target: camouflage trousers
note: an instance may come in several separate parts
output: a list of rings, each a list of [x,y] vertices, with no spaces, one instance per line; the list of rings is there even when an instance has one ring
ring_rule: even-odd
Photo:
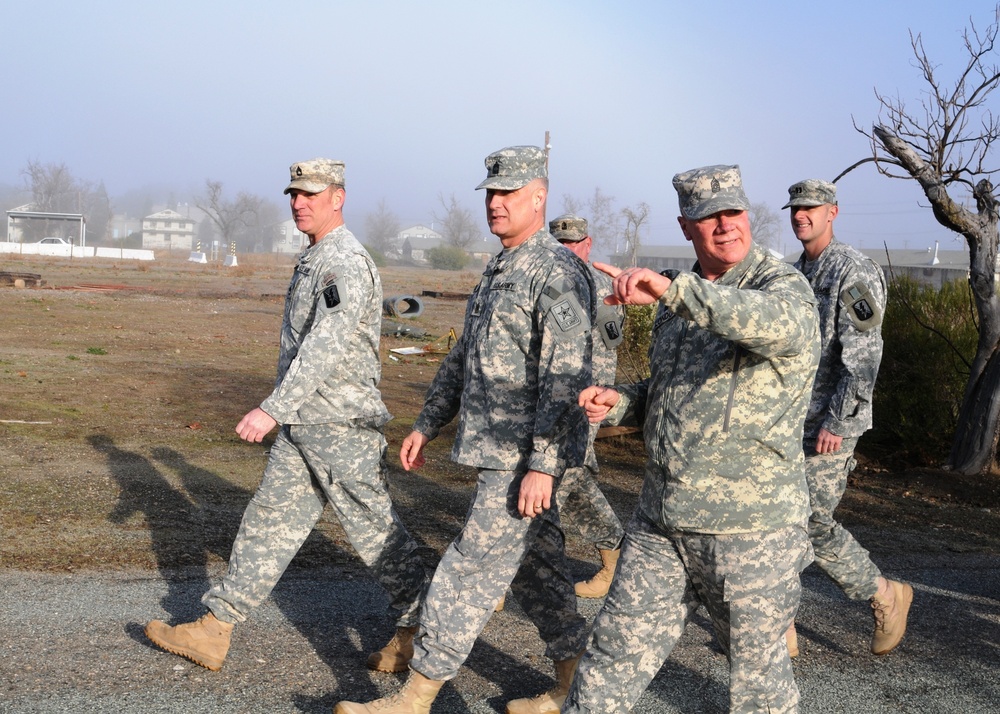
[[[454,679],[509,584],[513,594],[536,627],[546,645],[546,656],[556,661],[576,657],[584,648],[587,632],[585,619],[577,613],[574,585],[568,573],[557,505],[538,518],[522,518],[516,510],[522,473],[484,469],[479,471],[476,492],[461,533],[445,552],[434,574],[421,612],[420,627],[411,668],[434,680]]]
[[[399,626],[415,626],[428,576],[416,543],[399,520],[388,494],[385,460],[386,442],[380,429],[339,424],[283,426],[272,447],[262,481],[246,509],[232,549],[227,576],[204,596],[203,601],[221,621],[244,622],[250,610],[264,601],[314,527],[329,501],[353,546],[390,597],[389,612]]]
[[[595,471],[587,466],[579,468],[567,469],[559,482],[556,496],[562,525],[571,524],[578,530],[585,541],[592,543],[600,550],[614,550],[618,548],[624,535],[624,529],[618,517],[597,484]]]
[[[815,562],[844,592],[850,599],[869,600],[878,590],[877,579],[883,574],[870,559],[868,552],[854,538],[851,533],[835,520],[834,513],[844,494],[848,476],[856,464],[853,454],[858,439],[845,438],[838,452],[817,455],[814,441],[804,442],[806,474],[810,498],[811,513],[808,524],[810,538],[815,554]]]
[[[628,524],[616,575],[605,603],[595,619],[587,651],[580,664],[562,712],[566,714],[630,712],[680,638],[689,619],[701,604],[707,608],[718,640],[730,661],[730,714],[787,714],[796,712],[799,697],[783,635],[795,616],[801,593],[799,574],[812,558],[807,536],[801,525],[769,532],[728,535],[669,534],[637,514]]]

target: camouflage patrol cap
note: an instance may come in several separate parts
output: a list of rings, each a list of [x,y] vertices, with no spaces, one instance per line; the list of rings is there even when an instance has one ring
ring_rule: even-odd
[[[787,208],[794,206],[812,207],[827,204],[837,205],[836,186],[832,183],[818,179],[807,179],[794,184],[788,189],[789,201],[782,208]]]
[[[588,237],[588,224],[587,220],[572,214],[564,214],[549,221],[549,232],[557,241],[578,243]]]
[[[487,177],[478,185],[477,189],[515,190],[523,187],[533,180],[547,178],[547,169],[544,151],[536,146],[512,146],[491,153],[484,161],[487,171]]]
[[[345,167],[344,162],[322,158],[318,158],[293,164],[290,168],[290,183],[283,193],[287,194],[294,190],[299,190],[308,193],[320,193],[332,184],[342,188],[345,186],[344,179],[344,171]]]
[[[673,179],[673,185],[678,194],[679,205],[682,216],[692,220],[698,220],[725,210],[749,210],[750,203],[744,192],[740,172],[738,165],[714,165],[699,168],[676,174]]]

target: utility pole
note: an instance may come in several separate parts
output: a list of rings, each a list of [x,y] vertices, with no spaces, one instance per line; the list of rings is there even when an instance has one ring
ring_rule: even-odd
[[[549,168],[549,153],[551,148],[550,141],[550,132],[546,129],[543,149],[545,158],[545,162],[546,176],[548,176]],[[546,213],[547,211],[547,202],[546,204]],[[543,216],[547,220],[547,216]],[[547,222],[546,227],[547,229]]]

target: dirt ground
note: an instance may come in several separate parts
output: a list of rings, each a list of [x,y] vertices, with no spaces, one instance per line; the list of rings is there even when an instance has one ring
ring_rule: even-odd
[[[253,446],[240,441],[233,430],[242,415],[268,395],[273,382],[283,298],[292,266],[292,258],[241,256],[239,268],[189,263],[180,256],[145,263],[0,256],[0,271],[38,274],[44,285],[32,288],[0,287],[0,567],[52,572],[135,567],[164,570],[225,562],[244,507],[262,473],[269,441]],[[932,468],[897,470],[862,458],[839,511],[845,524],[877,537],[880,551],[1000,552],[1000,477],[967,478]],[[414,420],[441,356],[399,356],[389,350],[422,344],[461,329],[464,300],[423,296],[424,314],[403,322],[426,331],[427,338],[384,336],[382,395],[396,419],[387,427],[394,494],[401,517],[432,554],[441,552],[460,527],[472,488],[472,471],[449,462],[450,431],[429,446],[429,464],[416,475],[398,469],[397,448]],[[598,441],[602,488],[623,519],[632,511],[640,484],[643,449],[637,434]],[[478,271],[451,272],[387,267],[382,271],[385,296],[420,295],[425,291],[467,293],[478,279]],[[358,564],[338,524],[326,517],[294,562],[293,568]],[[568,547],[578,570],[593,567],[593,553],[572,536]],[[876,535],[890,527],[890,539]]]

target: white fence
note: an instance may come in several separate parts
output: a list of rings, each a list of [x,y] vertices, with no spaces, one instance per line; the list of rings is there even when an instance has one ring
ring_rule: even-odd
[[[144,249],[127,249],[103,247],[60,245],[28,243],[0,242],[0,253],[17,253],[27,255],[39,255],[78,258],[109,258],[127,260],[154,260],[154,251]]]

